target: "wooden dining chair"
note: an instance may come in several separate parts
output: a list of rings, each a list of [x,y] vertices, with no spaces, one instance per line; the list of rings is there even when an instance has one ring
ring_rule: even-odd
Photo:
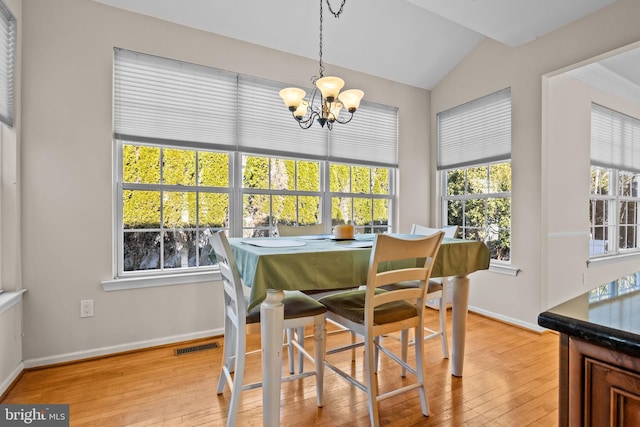
[[[434,260],[440,247],[444,233],[440,232],[430,236],[400,237],[383,234],[377,235],[371,253],[365,289],[330,295],[318,300],[328,308],[327,318],[342,325],[363,338],[365,350],[365,376],[364,381],[359,380],[354,371],[347,373],[326,359],[326,366],[367,394],[371,426],[379,426],[378,401],[417,389],[419,392],[422,412],[425,417],[429,415],[426,383],[424,376],[424,341],[423,314],[427,288]],[[415,382],[381,393],[376,379],[383,371],[377,371],[377,351],[386,355],[401,366],[403,378],[408,371],[416,376]],[[400,331],[402,348],[400,357],[383,345],[379,337]],[[407,362],[408,332],[411,328],[415,332],[415,368]],[[387,291],[382,288],[391,283],[415,281],[417,286]],[[326,355],[331,355],[352,349],[354,345],[359,346],[363,343],[355,343],[328,350]],[[416,261],[425,259],[423,263]]]
[[[242,391],[262,386],[261,382],[244,384],[244,377],[246,357],[246,335],[249,329],[259,331],[260,312],[259,306],[249,311],[244,285],[241,280],[234,256],[224,231],[218,231],[212,235],[210,239],[220,270],[224,291],[224,349],[221,372],[217,387],[217,393],[222,394],[227,384],[232,392],[228,411],[227,426],[235,426],[240,395]],[[298,353],[315,363],[315,370],[282,377],[282,381],[289,381],[314,375],[316,380],[317,407],[323,407],[323,390],[325,339],[325,319],[326,307],[313,299],[297,291],[286,291],[283,301],[284,311],[284,330],[302,330],[309,325],[313,325],[314,329],[315,352],[313,358],[304,347],[304,334],[287,334],[289,339],[288,345],[296,346]]]
[[[276,225],[277,235],[280,237],[289,237],[307,235],[316,235],[325,234],[324,224],[302,225],[288,225],[279,223]]]

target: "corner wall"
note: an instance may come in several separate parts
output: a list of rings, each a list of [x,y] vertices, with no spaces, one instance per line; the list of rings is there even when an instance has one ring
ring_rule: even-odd
[[[550,233],[571,233],[587,218],[586,203],[583,210],[567,208],[581,202],[570,196],[560,201],[550,200],[547,187],[563,185],[559,180],[563,170],[579,172],[586,167],[572,160],[562,164],[543,154],[542,134],[544,109],[542,102],[542,76],[581,61],[640,40],[640,28],[637,24],[637,18],[640,14],[640,2],[632,0],[619,0],[614,4],[525,45],[512,48],[492,40],[486,40],[432,91],[431,116],[432,160],[437,152],[436,113],[510,86],[512,90],[512,265],[522,271],[515,277],[488,272],[481,272],[473,274],[470,297],[471,309],[519,323],[536,326],[538,314],[558,302],[553,290],[571,286],[573,296],[588,289],[587,285],[568,283],[551,273],[547,261],[556,242],[549,239]],[[554,255],[559,262],[583,252],[581,242],[574,241],[563,246],[561,255]],[[435,159],[431,165],[432,177],[432,194],[437,194]],[[550,228],[548,221],[552,217],[563,217],[562,226]],[[583,187],[577,188],[563,187],[567,195],[585,191]],[[555,177],[548,182],[543,173]],[[572,269],[574,264],[570,262],[564,268]],[[578,275],[567,272],[574,281]]]

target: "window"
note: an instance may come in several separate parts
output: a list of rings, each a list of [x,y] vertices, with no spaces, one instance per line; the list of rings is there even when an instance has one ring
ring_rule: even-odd
[[[15,50],[16,22],[14,17],[2,0],[0,2],[0,121],[8,126],[13,127],[14,115],[14,68]]]
[[[438,114],[438,169],[441,175],[441,197],[443,225],[458,225],[461,238],[484,241],[491,250],[492,259],[502,261],[511,261],[511,99],[510,88],[495,93],[451,109]]]
[[[638,239],[638,227],[640,220],[640,157],[640,121],[633,118],[598,105],[592,104],[591,171],[590,202],[589,207],[590,234],[589,249],[590,257],[598,257],[640,251]]]
[[[627,294],[640,291],[640,272],[635,273],[601,285],[589,292],[589,303],[595,303],[607,300]]]
[[[165,274],[210,269],[208,235],[214,229],[227,229],[231,236],[255,237],[273,235],[277,223],[308,225],[321,222],[335,224],[351,222],[359,232],[382,232],[390,230],[393,224],[394,179],[397,166],[397,108],[363,102],[355,118],[347,126],[335,126],[332,131],[315,126],[307,130],[301,130],[276,95],[284,84],[115,48],[114,67],[114,134],[117,170],[115,255],[116,277]]]

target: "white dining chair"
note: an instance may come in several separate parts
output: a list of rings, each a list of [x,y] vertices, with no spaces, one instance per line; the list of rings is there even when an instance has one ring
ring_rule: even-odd
[[[359,290],[330,295],[318,300],[328,308],[327,318],[344,326],[363,338],[363,342],[339,347],[327,351],[328,356],[365,344],[365,382],[361,381],[355,376],[359,370],[343,370],[327,358],[325,364],[342,378],[366,393],[371,426],[379,426],[379,415],[378,404],[381,400],[414,390],[419,390],[422,414],[429,416],[426,382],[424,376],[424,352],[423,327],[424,305],[430,274],[444,234],[437,233],[430,236],[415,238],[405,238],[382,234],[377,235],[372,250],[369,264],[366,287]],[[400,365],[404,378],[407,370],[415,376],[415,381],[403,380],[397,389],[387,390],[390,384],[399,384],[381,380],[379,376],[388,371],[377,370],[378,351]],[[400,356],[384,346],[379,337],[400,332],[402,345]],[[415,333],[415,367],[407,363],[408,333],[410,329]],[[416,286],[391,290],[382,290],[387,284],[413,282]],[[385,391],[380,393],[378,383],[384,384]],[[393,263],[410,260],[402,266]],[[424,260],[421,264],[414,260]]]
[[[290,237],[306,235],[320,235],[325,233],[324,224],[302,225],[288,225],[279,223],[276,225],[277,235],[280,237]]]
[[[324,234],[324,224],[302,225],[289,225],[278,223],[276,226],[277,233],[279,237],[290,237],[314,235],[320,235]],[[346,287],[342,289],[336,289],[327,291],[323,290],[315,291],[311,290],[301,291],[305,294],[316,300],[328,295],[348,290],[355,289],[352,287]],[[327,333],[330,334],[344,332],[346,329],[329,320],[328,322],[338,327],[338,330],[333,330]],[[300,353],[298,359],[299,371],[304,370],[304,358]],[[290,363],[293,363],[292,352],[291,346],[289,349]],[[298,335],[302,335],[305,332],[301,329],[297,330]],[[355,342],[355,335],[352,333],[352,342]],[[287,330],[287,334],[291,335],[291,330]],[[353,359],[355,359],[355,349],[353,355]],[[290,365],[290,370],[294,369]]]
[[[425,301],[437,300],[439,315],[439,328],[436,329],[425,326],[425,331],[424,340],[426,341],[440,337],[442,349],[443,358],[449,359],[448,341],[448,337],[446,325],[448,278],[444,278],[430,278]],[[428,236],[436,233],[443,232],[445,237],[454,238],[457,234],[458,226],[448,226],[441,228],[431,228],[423,226],[414,223],[411,228],[410,234],[424,235]],[[388,289],[393,289],[404,286],[411,286],[411,284],[393,284],[386,287]],[[412,340],[409,345],[414,343]]]
[[[246,357],[246,337],[248,326],[259,326],[260,318],[260,307],[248,311],[248,301],[245,295],[245,287],[242,283],[233,253],[224,231],[218,231],[211,236],[210,241],[220,269],[224,291],[224,350],[221,371],[217,387],[217,393],[222,394],[227,384],[231,391],[227,420],[227,426],[235,426],[241,391],[261,387],[261,381],[244,385],[244,376]],[[323,390],[325,339],[325,319],[326,307],[315,300],[298,291],[286,291],[283,301],[284,311],[284,330],[302,330],[309,325],[314,326],[314,358],[304,349],[304,333],[287,334],[289,339],[288,345],[297,347],[298,352],[315,364],[315,371],[301,372],[284,377],[281,381],[289,381],[314,375],[316,382],[317,406],[323,407]]]

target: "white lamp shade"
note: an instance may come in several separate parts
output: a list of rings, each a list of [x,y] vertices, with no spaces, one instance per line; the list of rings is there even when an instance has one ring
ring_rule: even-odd
[[[316,85],[321,92],[324,99],[336,99],[341,90],[344,85],[344,81],[341,78],[330,76],[320,78],[316,81]]]
[[[335,102],[331,104],[330,111],[330,115],[328,118],[330,122],[332,122],[338,118],[341,110],[343,106],[343,104],[339,102]]]
[[[287,108],[297,108],[301,103],[306,93],[304,90],[298,88],[292,87],[288,87],[280,90],[279,94],[283,100]]]
[[[306,100],[302,100],[299,105],[295,110],[293,114],[296,118],[302,118],[306,116],[309,104]]]
[[[359,106],[360,102],[364,95],[363,91],[356,89],[353,89],[342,92],[339,96],[339,100],[344,104],[345,109],[351,112],[355,111]]]

